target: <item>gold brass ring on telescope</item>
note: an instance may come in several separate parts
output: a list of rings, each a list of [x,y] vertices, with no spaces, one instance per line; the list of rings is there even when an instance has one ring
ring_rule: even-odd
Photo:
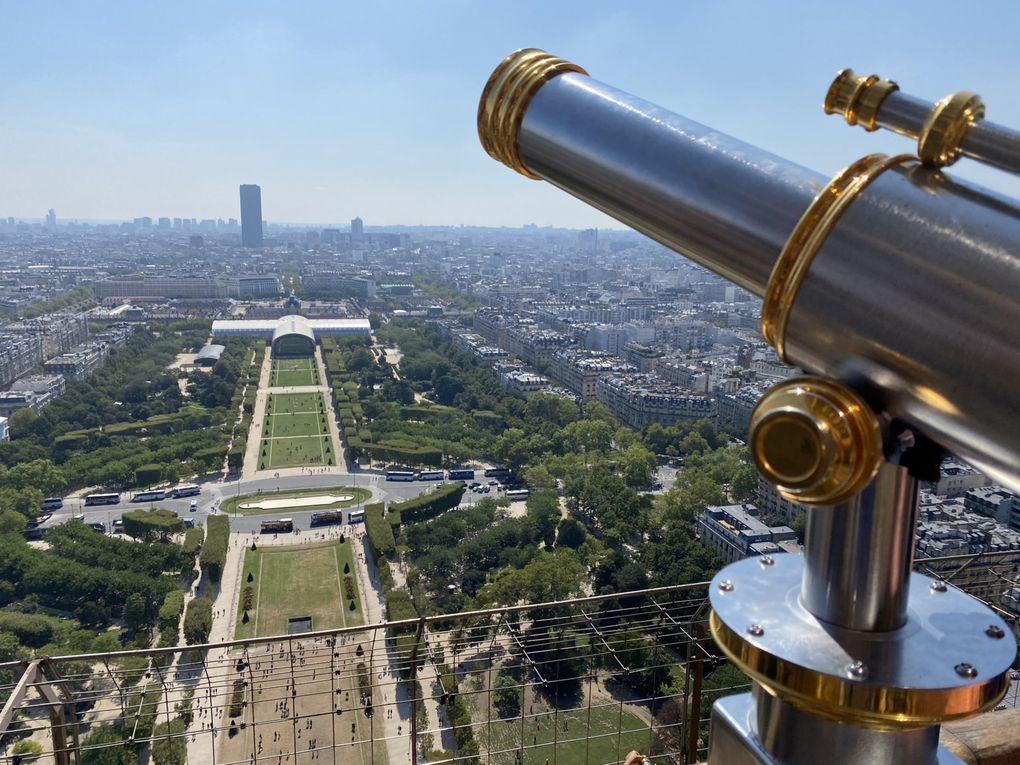
[[[477,120],[478,134],[483,147],[490,156],[529,178],[541,179],[525,167],[518,150],[518,135],[523,116],[530,101],[545,82],[558,75],[569,72],[588,74],[582,67],[536,48],[525,48],[510,54],[495,69],[485,85],[479,104]]]
[[[940,167],[951,164],[958,158],[960,145],[971,125],[985,116],[985,107],[979,95],[965,91],[961,91],[944,98],[935,104],[925,121],[918,137],[918,156],[925,165]]]
[[[855,74],[852,69],[844,69],[839,72],[827,91],[823,105],[826,114],[839,113],[849,125],[859,125],[869,132],[877,129],[877,115],[882,103],[893,92],[899,89],[895,82],[881,79],[876,75],[863,76]]]
[[[765,340],[775,348],[780,358],[789,363],[785,351],[785,334],[790,314],[797,294],[814,258],[845,211],[863,190],[884,171],[898,164],[917,160],[911,155],[903,154],[890,157],[884,154],[868,155],[846,167],[821,190],[801,217],[783,248],[772,270],[763,300],[761,312],[761,331]]]
[[[710,629],[712,637],[723,652],[742,671],[760,684],[766,692],[822,718],[875,730],[890,731],[909,729],[970,717],[989,710],[999,703],[1008,688],[1008,680],[947,688],[890,688],[826,674],[783,659],[756,645],[744,635],[728,626],[713,609],[710,613]]]

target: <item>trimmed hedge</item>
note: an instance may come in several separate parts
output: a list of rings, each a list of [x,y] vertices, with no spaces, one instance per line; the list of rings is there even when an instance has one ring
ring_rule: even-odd
[[[212,599],[208,597],[194,599],[188,603],[184,624],[184,634],[185,640],[188,645],[202,644],[208,642],[212,624]]]
[[[365,506],[365,521],[370,545],[376,558],[392,556],[395,552],[395,540],[392,528],[386,521],[384,517],[385,504],[381,503],[374,503]]]
[[[348,437],[348,445],[352,453],[352,457],[356,459],[361,451],[376,461],[438,467],[442,464],[442,453],[440,449],[429,447],[412,447],[383,442],[378,444],[368,442],[366,438],[367,434],[363,431],[359,437]]]
[[[14,634],[20,643],[31,648],[39,648],[50,642],[53,637],[53,627],[49,620],[41,616],[16,612],[5,612],[0,612],[0,631],[8,632]]]
[[[204,538],[204,530],[198,527],[186,529],[183,547],[187,553],[197,554],[202,546]]]
[[[453,482],[442,486],[430,493],[401,502],[390,505],[390,512],[399,512],[400,522],[407,523],[425,521],[459,505],[465,490],[465,485],[461,482]]]
[[[229,544],[229,519],[221,514],[208,517],[206,538],[201,550],[199,561],[204,573],[212,582],[218,582],[221,576]]]

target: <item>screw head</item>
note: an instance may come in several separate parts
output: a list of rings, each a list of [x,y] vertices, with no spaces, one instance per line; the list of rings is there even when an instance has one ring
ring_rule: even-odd
[[[868,671],[866,666],[863,661],[858,660],[847,664],[846,671],[849,676],[855,679],[862,679],[866,677]]]
[[[931,583],[930,588],[931,591],[937,593],[943,593],[947,591],[948,587],[945,581],[941,580],[936,580]]]
[[[1004,630],[1000,627],[996,625],[989,625],[985,630],[985,634],[990,637],[994,639],[999,639],[1003,638],[1005,634]]]
[[[962,677],[969,678],[976,677],[978,673],[977,669],[970,664],[965,662],[957,664],[954,668],[956,673]]]
[[[764,628],[760,625],[756,623],[750,625],[747,629],[748,634],[758,637],[762,636],[764,633]]]
[[[759,561],[762,566],[766,567],[774,565],[774,560],[771,556],[767,555],[762,555],[764,556],[760,556]]]
[[[734,587],[732,580],[726,579],[719,582],[718,589],[723,592],[729,592],[733,591]]]

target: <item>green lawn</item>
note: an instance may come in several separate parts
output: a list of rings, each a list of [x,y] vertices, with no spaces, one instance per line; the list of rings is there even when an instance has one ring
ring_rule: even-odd
[[[298,413],[315,413],[325,411],[321,393],[280,393],[278,394],[270,394],[267,403],[267,413],[274,415]]]
[[[289,617],[311,616],[313,630],[361,625],[363,621],[360,593],[349,541],[342,544],[335,542],[297,546],[268,546],[245,550],[243,574],[239,595],[235,639],[286,634]],[[344,582],[345,575],[353,579],[355,610],[350,609],[350,601],[346,596]],[[251,587],[249,621],[243,624],[246,587]],[[350,569],[348,574],[343,574],[345,565]]]
[[[273,361],[270,383],[272,387],[295,386],[308,386],[320,384],[318,373],[316,369],[314,359],[278,359]]]
[[[483,751],[492,751],[491,762],[503,765],[516,765],[515,753],[523,743],[524,749],[523,765],[574,765],[605,765],[622,763],[630,750],[649,751],[653,735],[647,723],[617,703],[603,704],[586,707],[532,715],[526,709],[523,724],[520,718],[475,727],[475,735]],[[491,717],[496,721],[500,714],[493,708]],[[484,708],[483,695],[474,699]],[[485,722],[477,713],[473,716],[476,722]]]
[[[331,466],[336,464],[337,456],[334,452],[330,436],[302,436],[268,439],[263,439],[260,446],[259,469],[272,469],[282,467],[307,466]]]
[[[267,402],[267,415],[262,428],[258,466],[260,470],[297,466],[328,466],[336,464],[337,459],[329,433],[329,427],[325,419],[329,416],[320,393],[304,394],[271,394]]]
[[[263,429],[263,436],[271,438],[317,435],[323,435],[328,433],[328,424],[324,421],[325,415],[312,412],[305,413],[277,414],[268,416],[266,424]]]
[[[242,510],[238,509],[239,505],[259,498],[284,499],[289,497],[335,495],[345,494],[353,495],[354,499],[322,505],[305,505],[300,508],[300,512],[337,509],[365,502],[371,498],[371,491],[362,487],[338,486],[337,487],[317,488],[261,495],[255,494],[248,494],[226,499],[222,502],[221,508],[222,512],[243,515],[287,515],[283,511],[255,509]]]

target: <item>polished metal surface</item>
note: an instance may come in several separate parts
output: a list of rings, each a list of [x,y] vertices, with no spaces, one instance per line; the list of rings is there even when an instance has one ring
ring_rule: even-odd
[[[519,154],[528,170],[759,296],[763,294],[775,259],[804,210],[827,180],[818,174],[717,131],[580,74],[567,73],[546,82],[532,98],[519,128]]]
[[[763,748],[784,765],[817,765],[821,752],[839,752],[839,762],[867,763],[871,765],[934,765],[937,761],[939,726],[932,726],[900,731],[875,731],[831,721],[811,715],[755,686],[752,694],[756,708],[756,731]],[[797,731],[797,735],[790,735],[790,731]]]
[[[895,91],[886,97],[876,115],[876,122],[878,126],[888,129],[900,135],[916,140],[934,104],[899,91]]]
[[[886,462],[865,490],[852,499],[836,506],[813,508],[807,515],[807,533],[801,596],[804,607],[820,620],[848,629],[880,632],[901,628],[906,620],[917,511],[918,483],[904,468]]]
[[[907,622],[897,630],[873,633],[845,629],[818,619],[805,608],[800,597],[805,557],[797,555],[776,555],[772,565],[764,566],[755,557],[739,561],[718,572],[710,588],[712,635],[718,645],[748,675],[787,700],[814,711],[815,715],[875,729],[904,729],[967,717],[997,705],[1009,686],[1008,671],[1016,654],[1016,646],[985,632],[991,625],[1004,630],[1006,624],[983,604],[951,587],[942,592],[931,589],[932,579],[916,574],[910,576]],[[974,669],[973,676],[965,677],[957,668],[965,664]],[[733,587],[726,592],[717,586],[725,578]],[[761,628],[753,635],[747,630],[752,624]]]
[[[973,124],[964,136],[960,145],[960,154],[1013,173],[1020,173],[1020,132],[986,120],[982,120]],[[887,95],[876,115],[876,124],[906,137],[917,139],[929,114],[935,105],[931,102],[898,91]]]
[[[815,765],[832,762],[848,765],[869,765],[887,763],[891,765],[963,765],[963,761],[943,747],[937,745],[938,727],[902,732],[883,732],[867,731],[818,719],[789,708],[784,720],[803,726],[789,730],[777,738],[770,719],[759,723],[761,717],[756,698],[749,692],[720,699],[713,704],[708,765]],[[770,752],[764,741],[769,741],[773,748]],[[934,730],[935,746],[930,745]],[[898,759],[887,759],[902,754]]]
[[[1020,173],[1020,132],[988,121],[982,121],[972,126],[962,141],[960,148],[962,154],[974,159],[1014,173]]]
[[[752,457],[762,477],[789,500],[814,506],[841,503],[857,495],[872,482],[883,460],[882,426],[878,417],[867,403],[852,389],[832,379],[806,375],[782,381],[773,386],[757,403],[750,417],[748,443]]]
[[[801,284],[786,325],[785,348],[787,361],[819,374],[841,377],[851,374],[867,380],[874,396],[870,403],[909,423],[946,448],[1008,486],[1020,490],[1020,408],[1015,381],[1020,378],[1020,212],[1012,202],[950,179],[934,169],[894,167],[881,175],[848,207],[820,250]]]
[[[1014,384],[1020,373],[1020,214],[1013,203],[929,170],[896,168],[884,172],[847,208],[813,262],[789,316],[787,359],[809,371],[840,378],[849,368],[868,367],[884,405],[919,430],[1012,488],[1020,490],[1020,415]],[[779,252],[824,181],[819,175],[580,74],[567,72],[545,82],[532,97],[520,124],[518,152],[527,169],[760,296]],[[881,113],[895,116],[911,113],[913,101],[897,91],[887,97]]]

